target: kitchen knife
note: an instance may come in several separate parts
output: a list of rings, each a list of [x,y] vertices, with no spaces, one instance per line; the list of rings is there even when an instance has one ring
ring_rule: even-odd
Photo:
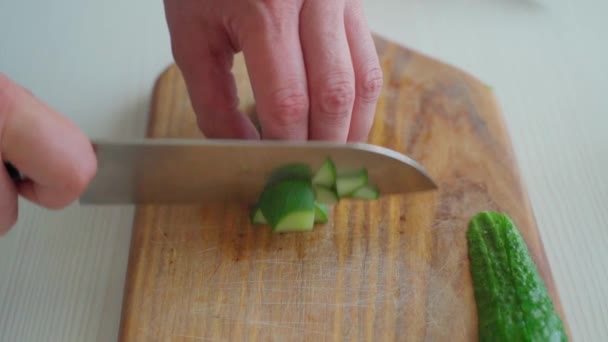
[[[333,160],[338,170],[366,168],[368,172],[369,181],[378,187],[381,195],[415,192],[435,189],[436,185],[421,165],[404,155],[383,147],[363,143],[349,144],[310,141],[302,142],[194,139],[142,139],[117,141],[92,141],[98,162],[97,173],[80,199],[80,204],[179,204],[211,202],[238,202],[251,203],[258,198],[270,174],[278,167],[292,163],[306,163],[315,171],[328,157]]]

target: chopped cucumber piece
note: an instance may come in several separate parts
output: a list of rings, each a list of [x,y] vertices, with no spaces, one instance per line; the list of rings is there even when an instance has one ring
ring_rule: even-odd
[[[327,205],[316,203],[315,206],[315,217],[314,222],[317,223],[327,223],[328,219],[328,209]]]
[[[253,224],[266,224],[268,223],[262,212],[263,211],[259,208],[258,208],[253,211],[254,214],[253,214],[251,219]]]
[[[321,186],[314,186],[315,198],[315,200],[319,203],[323,204],[330,205],[337,203],[339,199],[337,194],[335,190]]]
[[[351,195],[351,197],[361,199],[366,199],[370,200],[373,199],[377,199],[379,196],[379,191],[374,185],[368,184],[362,187],[361,187],[354,191]]]
[[[328,158],[319,169],[312,179],[313,184],[323,186],[329,188],[335,187],[336,177],[336,169],[334,164],[332,160]]]
[[[282,218],[277,224],[274,228],[274,232],[296,232],[309,231],[313,230],[315,217],[315,210],[304,210],[302,211],[298,211],[292,212]]]
[[[328,157],[314,175],[309,165],[301,163],[288,164],[278,168],[272,172],[258,201],[251,213],[251,221],[255,224],[269,224],[275,232],[286,232],[309,231],[313,229],[315,223],[328,223],[328,206],[339,203],[340,198],[376,199],[380,196],[376,186],[368,183],[369,179],[367,170],[363,168],[346,171],[337,171],[334,162]]]
[[[267,183],[267,187],[275,183],[280,182],[284,180],[294,180],[298,179],[303,180],[311,180],[313,175],[312,174],[312,170],[310,166],[306,164],[296,163],[291,163],[278,168],[272,172]]]
[[[303,231],[312,229],[314,224],[315,208],[315,200],[313,188],[310,180],[296,179],[286,179],[272,184],[265,188],[259,200],[259,207],[267,221],[275,231]]]
[[[359,169],[352,171],[339,173],[337,176],[336,185],[337,193],[339,197],[346,197],[352,194],[353,192],[367,184],[368,178],[367,169]]]

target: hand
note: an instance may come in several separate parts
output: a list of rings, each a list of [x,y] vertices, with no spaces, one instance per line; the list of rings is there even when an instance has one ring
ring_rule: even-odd
[[[19,194],[31,201],[49,209],[60,209],[74,201],[86,187],[96,172],[97,164],[92,146],[83,133],[65,118],[38,100],[29,92],[15,83],[0,72],[0,159],[11,163],[27,177],[26,181],[16,184],[12,181],[4,167],[0,167],[0,236],[4,234],[15,224],[18,214],[17,200]]]
[[[379,92],[382,86],[382,74],[374,44],[363,15],[361,0],[164,0],[166,16],[171,36],[173,55],[184,77],[200,128],[208,138],[259,138],[254,125],[239,111],[235,83],[231,70],[233,54],[242,51],[246,62],[264,138],[268,139],[358,141],[366,139],[372,124]]]

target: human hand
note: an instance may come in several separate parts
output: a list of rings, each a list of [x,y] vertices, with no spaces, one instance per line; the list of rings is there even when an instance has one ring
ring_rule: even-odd
[[[366,139],[372,124],[378,97],[382,84],[382,73],[374,44],[363,15],[361,0],[164,0],[167,21],[171,36],[173,54],[185,80],[201,131],[209,138],[259,138],[257,130],[245,115],[238,110],[238,98],[231,68],[234,54],[242,50],[246,62],[263,134],[265,139],[359,141]]]
[[[97,163],[91,143],[79,129],[65,118],[34,97],[30,92],[21,87],[0,72],[0,159],[10,162],[26,176],[28,180],[15,184],[4,167],[0,165],[0,236],[4,234],[15,224],[18,214],[18,195],[49,209],[60,209],[74,201],[86,187],[96,172]]]

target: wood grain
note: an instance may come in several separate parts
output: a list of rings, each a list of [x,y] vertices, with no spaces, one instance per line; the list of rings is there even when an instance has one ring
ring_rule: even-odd
[[[521,230],[562,317],[563,312],[525,190],[522,185],[509,140],[496,100],[488,87],[461,71],[376,36],[376,44],[386,78],[369,142],[389,147],[413,157],[424,165],[440,186],[440,191],[387,198],[368,203],[343,201],[333,209],[328,224],[317,227],[312,233],[279,235],[249,224],[246,206],[141,206],[137,211],[130,254],[120,336],[122,341],[235,341],[372,340],[376,341],[413,340],[475,341],[477,334],[477,318],[468,265],[465,232],[469,219],[479,210],[496,210],[508,213]],[[157,81],[148,137],[200,137],[184,83],[177,68],[172,65]],[[241,55],[234,64],[243,109],[251,112],[254,103]]]

